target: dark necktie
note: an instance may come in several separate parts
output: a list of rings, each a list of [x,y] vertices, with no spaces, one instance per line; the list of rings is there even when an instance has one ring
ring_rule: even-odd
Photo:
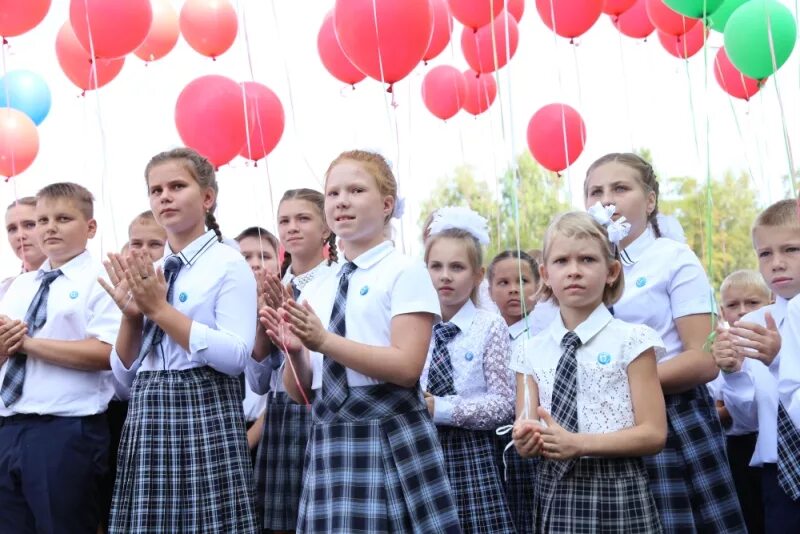
[[[294,280],[290,281],[290,285],[293,297],[293,300],[297,301],[301,293],[301,291],[296,285]]]
[[[777,476],[779,485],[789,498],[797,502],[800,498],[800,432],[791,419],[781,403],[779,403],[778,410],[777,440],[778,446]]]
[[[62,270],[52,270],[42,275],[41,285],[30,304],[24,320],[28,328],[27,334],[31,336],[45,324],[47,316],[47,302],[51,283],[62,274]],[[27,355],[17,352],[8,359],[6,373],[0,391],[0,395],[6,407],[11,406],[22,394],[26,368]]]
[[[577,350],[581,345],[581,341],[577,334],[571,331],[565,334],[561,342],[563,352],[556,369],[551,400],[551,417],[566,430],[574,433],[578,432],[577,381]],[[561,478],[571,470],[575,463],[576,459],[556,462],[553,467]]]
[[[345,367],[326,355],[323,355],[323,365],[321,401],[332,412],[336,412],[348,397],[348,387]],[[328,329],[332,333],[344,337],[346,333],[346,325],[345,314],[350,275],[358,268],[353,262],[347,262],[342,266],[337,294],[332,309]]]
[[[435,325],[433,329],[434,345],[431,361],[429,368],[427,390],[431,395],[441,397],[455,394],[453,367],[449,352],[447,345],[460,331],[458,326],[450,322],[442,322]]]
[[[136,363],[139,364],[151,349],[159,345],[163,339],[164,333],[163,329],[149,319],[146,318],[143,329],[142,342],[139,355]],[[171,304],[174,290],[174,283],[183,265],[183,263],[178,256],[172,255],[167,257],[164,263],[164,274],[167,285],[167,293],[166,298],[167,302]]]

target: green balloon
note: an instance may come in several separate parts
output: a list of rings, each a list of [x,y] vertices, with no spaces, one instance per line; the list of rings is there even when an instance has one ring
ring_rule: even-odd
[[[796,40],[796,26],[794,17],[789,9],[775,0],[750,0],[733,12],[725,25],[724,38],[724,47],[731,62],[740,72],[752,78],[760,80],[773,74],[789,58]],[[770,32],[772,37],[772,47],[769,38]],[[774,65],[772,53],[774,48]]]
[[[708,28],[719,32],[723,32],[727,22],[732,13],[739,7],[750,0],[724,0],[722,4],[707,18],[706,23]]]
[[[664,0],[664,4],[673,10],[685,16],[696,18],[706,17],[715,11],[722,4],[724,0]]]

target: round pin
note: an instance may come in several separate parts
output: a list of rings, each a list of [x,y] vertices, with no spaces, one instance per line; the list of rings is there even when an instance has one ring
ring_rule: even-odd
[[[608,364],[611,360],[612,358],[610,354],[606,352],[603,352],[598,355],[597,360],[599,364],[604,365]]]
[[[362,295],[362,296],[367,294],[369,290],[369,287],[367,286],[363,286],[360,290],[360,295]]]
[[[641,277],[636,280],[635,285],[639,288],[644,287],[647,281],[645,277]]]
[[[71,291],[69,294],[69,298],[74,300],[75,299],[79,296],[79,293],[76,291]]]
[[[468,361],[472,361],[474,357],[474,354],[471,352],[467,352],[465,355],[465,360]]]
[[[182,302],[186,302],[188,296],[185,292],[181,292],[179,295],[179,301]]]

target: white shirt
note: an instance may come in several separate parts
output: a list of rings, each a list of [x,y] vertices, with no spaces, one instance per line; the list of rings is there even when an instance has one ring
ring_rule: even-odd
[[[456,395],[434,398],[434,423],[478,430],[491,430],[513,421],[514,411],[514,395],[513,376],[508,366],[510,355],[510,340],[508,328],[500,316],[478,308],[469,299],[449,321],[459,327],[460,331],[447,345],[453,369],[453,379]],[[436,341],[432,338],[420,381],[422,388],[426,390],[429,368]]]
[[[385,241],[352,260],[358,268],[350,275],[345,313],[347,339],[367,345],[385,347],[391,344],[391,321],[394,316],[412,313],[430,313],[438,318],[441,312],[437,294],[425,265],[421,260],[408,257],[396,250],[391,241]],[[302,300],[307,300],[327,328],[338,287],[342,267],[338,265],[332,274],[312,280],[303,291]],[[381,384],[383,381],[361,374],[347,367],[346,372],[349,387]],[[320,389],[322,384],[323,355],[317,352],[310,352],[313,374],[312,389]]]
[[[664,350],[662,342],[654,330],[644,325],[630,324],[613,317],[605,306],[600,304],[588,318],[574,329],[582,343],[576,354],[578,367],[577,380],[578,389],[577,396],[579,432],[594,433],[607,433],[635,426],[635,421],[627,373],[627,366],[645,351],[654,347],[657,356]],[[511,368],[520,373],[532,375],[538,386],[540,405],[550,413],[556,368],[562,355],[561,342],[567,331],[560,314],[549,328],[535,336],[531,341],[523,359],[511,361]]]
[[[656,239],[648,224],[647,229],[621,253],[624,275],[624,295],[613,306],[615,317],[632,324],[644,324],[656,330],[666,346],[666,352],[659,360],[660,364],[683,352],[683,346],[674,319],[695,314],[716,313],[713,294],[706,275],[697,257],[688,246],[667,238]]]
[[[778,370],[783,348],[769,368],[759,361],[746,357],[739,372],[722,374],[724,382],[722,393],[728,410],[733,420],[750,427],[758,428],[758,436],[753,456],[750,463],[751,466],[761,466],[765,463],[777,463],[777,417],[778,395]],[[741,321],[765,325],[764,316],[767,311],[771,313],[782,336],[782,347],[785,342],[787,301],[778,296],[775,303],[746,314]]]
[[[753,433],[758,431],[757,421],[753,420],[732,419],[732,423],[730,427],[724,429],[725,434],[729,436],[738,436]],[[716,401],[721,400],[726,405],[733,400],[728,399],[727,390],[724,389],[725,383],[724,374],[721,370],[717,377],[712,381],[706,384],[712,399]]]
[[[512,360],[521,358],[523,353],[526,351],[532,337],[549,327],[552,322],[559,316],[559,308],[552,301],[548,299],[549,300],[537,302],[530,314],[508,327],[510,335],[511,343]]]
[[[784,327],[781,331],[782,339],[781,349],[779,355],[780,360],[778,373],[779,381],[779,398],[784,407],[795,426],[800,428],[800,336],[800,297],[796,296],[788,302],[785,316]]]
[[[47,304],[47,319],[44,325],[33,334],[35,338],[71,341],[97,339],[110,345],[114,343],[119,329],[120,313],[114,302],[96,280],[106,273],[101,266],[93,261],[87,250],[60,267],[63,274],[51,283]],[[9,409],[0,401],[0,417],[18,413],[45,414],[60,416],[85,416],[104,412],[114,392],[113,379],[109,371],[83,371],[60,366],[29,355],[26,362],[26,372],[22,395]],[[51,270],[49,259],[38,270],[18,275],[0,304],[0,313],[15,319],[24,320],[28,308],[40,286],[42,274]],[[4,379],[7,363],[0,370],[0,384]]]
[[[252,350],[255,337],[257,306],[256,282],[251,270],[239,252],[219,241],[213,231],[207,231],[177,254],[183,263],[174,284],[172,306],[192,320],[188,352],[166,334],[161,343],[145,356],[140,365],[126,369],[114,348],[111,355],[111,367],[120,383],[130,388],[136,374],[141,371],[166,370],[184,370],[198,367],[209,366],[227,375],[237,376],[243,372]],[[163,265],[164,259],[173,253],[167,244],[164,258],[156,264]]]

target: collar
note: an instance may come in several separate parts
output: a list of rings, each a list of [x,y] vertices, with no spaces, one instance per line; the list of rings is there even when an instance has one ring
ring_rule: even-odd
[[[649,224],[647,224],[646,228],[642,234],[638,237],[623,250],[620,253],[620,259],[624,265],[632,265],[639,261],[646,250],[656,239]]]
[[[287,269],[282,279],[282,283],[285,285],[294,282],[297,288],[301,290],[323,270],[327,265],[328,260],[324,259],[323,261],[309,271],[299,275],[295,275],[292,271],[292,266],[290,265]]]
[[[339,264],[336,271],[337,276],[339,275],[344,264],[348,261],[352,261],[356,265],[358,269],[368,269],[375,265],[395,250],[392,241],[387,240],[368,250],[352,260],[347,260]]]
[[[518,321],[508,327],[510,335],[512,340],[516,340],[518,338],[528,330],[530,326],[529,321],[530,313]]]
[[[573,330],[575,331],[584,346],[609,323],[613,317],[602,302],[589,316]],[[550,328],[550,332],[553,338],[560,347],[562,338],[568,331],[564,325],[562,316],[559,312],[557,319],[552,322]]]
[[[191,266],[195,264],[201,255],[213,246],[217,239],[216,233],[212,230],[208,230],[189,244],[183,250],[178,253],[174,253],[167,242],[165,249],[164,259],[169,256],[174,254],[183,262],[184,266]]]
[[[91,262],[91,256],[88,250],[84,250],[84,251],[60,267],[63,276],[71,279],[74,278],[84,271],[87,264]],[[40,281],[44,274],[52,270],[49,258],[39,268],[36,273],[35,279]]]
[[[457,326],[462,333],[466,333],[470,328],[476,314],[477,309],[471,299],[468,299],[464,305],[459,310],[449,321]]]

